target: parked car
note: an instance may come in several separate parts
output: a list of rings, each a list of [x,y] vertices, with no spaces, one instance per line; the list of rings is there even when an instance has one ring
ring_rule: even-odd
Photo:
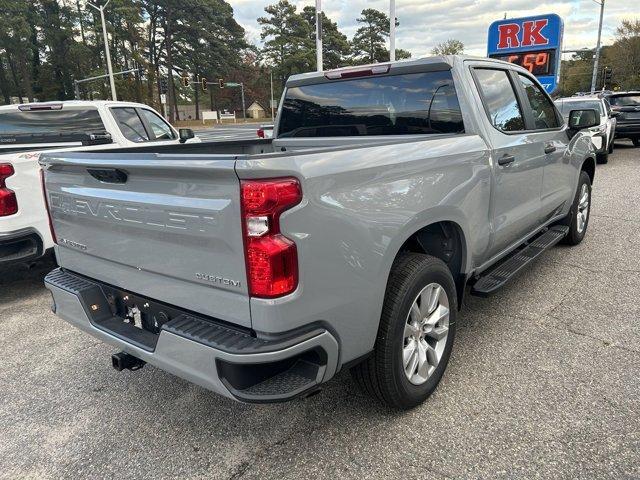
[[[599,115],[599,125],[587,130],[589,132],[597,154],[597,163],[604,164],[608,162],[608,155],[614,151],[614,140],[616,129],[616,118],[618,113],[612,111],[611,107],[606,99],[601,96],[574,96],[555,100],[555,104],[559,109],[566,122],[571,111],[579,109],[593,109],[597,111]]]
[[[606,95],[606,97],[610,104],[613,111],[618,115],[617,119],[616,138],[626,139],[630,139],[636,147],[640,146],[640,91],[634,91],[630,92],[616,92]]]
[[[147,144],[172,144],[180,142],[180,134],[154,110],[146,105],[127,102],[93,101],[66,101],[0,106],[0,267],[10,263],[32,261],[40,257],[53,246],[40,185],[38,158],[43,151],[69,151],[80,148],[84,151],[126,146],[132,147]],[[192,136],[192,132],[185,130],[183,136]]]
[[[273,137],[273,133],[274,125],[272,124],[266,124],[264,125],[260,125],[259,129],[257,131],[257,137],[260,138],[271,138]]]
[[[436,389],[451,355],[458,313],[468,284],[473,295],[486,296],[496,291],[532,260],[557,243],[579,244],[587,232],[596,154],[587,129],[598,124],[596,110],[573,110],[566,124],[546,92],[527,70],[507,62],[451,55],[292,76],[288,81],[272,139],[146,147],[143,152],[125,148],[113,151],[47,153],[41,157],[45,189],[60,267],[45,277],[57,316],[122,350],[111,358],[115,369],[138,369],[147,362],[225,396],[249,403],[282,401],[313,393],[341,369],[352,368],[354,378],[369,393],[395,408],[410,408],[425,400]]]

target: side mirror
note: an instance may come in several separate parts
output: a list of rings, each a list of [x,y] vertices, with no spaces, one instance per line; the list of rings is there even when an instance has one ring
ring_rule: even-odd
[[[572,130],[580,130],[596,126],[600,124],[600,117],[599,112],[593,109],[586,109],[584,110],[572,110],[569,115],[568,127]]]
[[[622,112],[618,111],[612,110],[610,114],[611,117],[614,118],[615,118],[621,115]]]
[[[180,143],[184,143],[188,140],[196,137],[192,129],[186,128],[182,128],[180,129],[179,130],[179,139]]]

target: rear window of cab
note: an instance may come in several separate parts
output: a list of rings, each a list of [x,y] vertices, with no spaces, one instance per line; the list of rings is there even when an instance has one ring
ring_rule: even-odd
[[[433,134],[451,134],[464,133],[464,126],[459,103],[451,72],[443,71],[364,77],[288,88],[283,103],[278,132],[278,138],[297,137],[323,137]]]

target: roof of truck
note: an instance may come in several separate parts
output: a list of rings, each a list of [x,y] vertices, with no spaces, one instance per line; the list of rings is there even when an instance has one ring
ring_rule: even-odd
[[[446,55],[442,56],[434,56],[399,60],[394,62],[385,62],[363,65],[342,67],[337,69],[311,72],[293,75],[287,80],[287,85],[309,83],[316,79],[324,78],[333,73],[337,74],[341,72],[352,71],[365,70],[369,68],[382,68],[387,67],[394,70],[399,69],[409,71],[416,68],[427,66],[432,66],[436,69],[449,68],[453,67],[456,63],[470,60],[487,62],[512,66],[510,67],[521,68],[514,64],[500,60],[486,57],[463,55]]]
[[[101,100],[92,101],[86,100],[68,100],[66,101],[58,101],[36,102],[18,104],[4,105],[0,106],[0,111],[13,110],[19,109],[19,107],[32,106],[62,105],[63,107],[92,107],[120,105],[121,106],[140,106],[149,107],[141,103],[121,101]]]

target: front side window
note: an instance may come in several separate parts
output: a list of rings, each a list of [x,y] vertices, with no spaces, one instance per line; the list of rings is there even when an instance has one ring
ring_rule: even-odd
[[[156,140],[163,140],[176,139],[175,134],[171,127],[160,117],[152,111],[145,109],[139,109],[142,115],[148,123],[152,130]]]
[[[142,122],[135,108],[131,107],[119,107],[111,109],[121,131],[124,136],[129,140],[138,143],[150,140]]]
[[[547,129],[560,127],[559,122],[554,105],[543,91],[539,85],[529,78],[521,74],[517,75],[524,89],[533,113],[535,125],[535,129]],[[598,105],[594,106],[598,110]]]
[[[283,104],[279,127],[278,137],[317,137],[464,133],[464,125],[456,91],[450,71],[439,71],[385,76],[373,76],[288,88]]]
[[[500,130],[507,132],[520,131],[525,129],[524,118],[514,90],[512,85],[505,70],[489,69],[475,69],[475,73],[478,81],[478,86],[481,92],[490,119],[493,125]]]

